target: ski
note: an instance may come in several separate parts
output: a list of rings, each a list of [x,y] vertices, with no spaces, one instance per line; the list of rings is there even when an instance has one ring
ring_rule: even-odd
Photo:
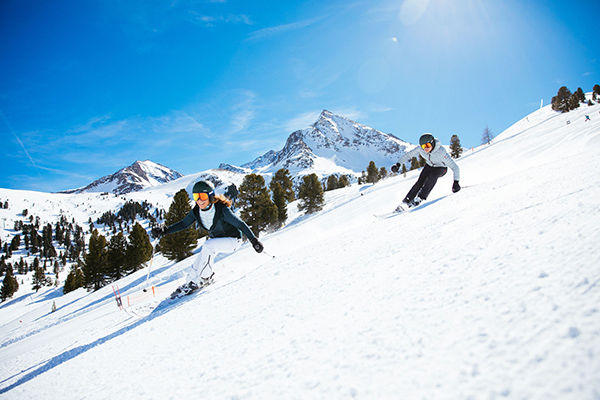
[[[382,214],[374,215],[380,219],[386,219],[409,212],[413,212],[432,204],[448,196],[444,196],[437,199],[431,201],[423,200],[417,205],[410,207],[404,203],[397,206],[395,210]]]
[[[386,219],[400,215],[406,212],[406,210],[402,209],[403,210],[395,209],[397,210],[393,210],[393,211],[380,214],[373,214],[374,216],[375,217],[379,219]]]
[[[191,294],[199,292],[214,283],[214,278],[210,277],[212,278],[206,283],[202,285],[196,286],[197,287],[191,289],[187,289],[187,284],[185,284],[179,287],[170,295],[170,299],[173,300],[187,296],[191,295]]]
[[[393,211],[384,213],[382,214],[374,214],[375,217],[381,219],[385,219],[393,217],[404,213],[412,209],[417,208],[415,207],[409,208],[408,206],[404,204],[399,204]]]

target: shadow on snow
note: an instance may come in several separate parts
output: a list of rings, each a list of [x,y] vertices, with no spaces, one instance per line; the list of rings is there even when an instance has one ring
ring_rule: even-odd
[[[92,342],[66,351],[43,362],[39,363],[12,376],[6,379],[0,383],[3,383],[17,376],[22,373],[38,366],[39,367],[25,375],[9,386],[0,389],[0,394],[5,393],[21,385],[30,381],[44,373],[92,349],[124,334],[125,333],[180,307],[186,303],[200,296],[222,289],[239,281],[266,265],[272,258],[260,264],[253,269],[234,279],[216,287],[209,287],[194,294],[189,296],[185,296],[176,300],[165,299],[154,308],[151,313],[116,331]]]

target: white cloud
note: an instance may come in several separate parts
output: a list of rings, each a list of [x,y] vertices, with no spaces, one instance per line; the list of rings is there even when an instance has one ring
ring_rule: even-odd
[[[318,22],[325,17],[317,17],[315,18],[309,19],[287,24],[264,28],[250,33],[247,39],[250,40],[258,40],[262,39],[282,33],[305,28],[314,24]]]
[[[153,130],[160,130],[165,133],[197,133],[205,130],[205,126],[189,113],[182,111],[176,111],[168,115],[157,119]],[[155,122],[150,119],[149,123],[152,124]]]
[[[188,12],[188,20],[194,23],[208,27],[212,27],[219,23],[228,24],[238,24],[253,25],[253,23],[249,16],[242,14],[216,15],[218,16],[209,15],[205,15],[193,10]]]
[[[5,125],[15,138],[18,143],[29,160],[34,167],[38,167],[28,151],[24,144],[20,138],[13,130],[10,123],[8,121],[4,114],[0,110],[0,116]]]
[[[360,111],[353,108],[348,108],[350,109],[332,109],[331,112],[337,115],[339,115],[348,119],[350,119],[356,122],[360,122],[361,119],[366,119],[367,115]]]
[[[231,122],[232,124],[232,133],[240,132],[247,129],[250,123],[254,118],[255,113],[251,110],[247,109],[246,110],[242,110],[236,113],[233,117]]]
[[[312,110],[314,111],[309,111],[296,116],[289,120],[283,123],[283,126],[288,134],[298,130],[303,129],[311,125],[316,122],[322,110]]]
[[[254,102],[256,95],[251,91],[246,90],[241,92],[238,96],[240,98],[239,102],[232,107],[231,129],[228,133],[235,133],[246,130],[255,116],[255,107]]]

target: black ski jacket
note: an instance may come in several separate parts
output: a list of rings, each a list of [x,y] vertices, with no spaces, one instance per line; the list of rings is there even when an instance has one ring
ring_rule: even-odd
[[[246,223],[240,219],[233,213],[229,207],[221,203],[217,202],[213,206],[215,210],[212,226],[208,227],[204,226],[199,214],[199,206],[197,205],[180,221],[168,227],[165,233],[169,234],[178,232],[187,228],[195,222],[201,227],[209,232],[209,238],[230,237],[241,238],[243,233],[249,240],[253,241],[256,237]]]

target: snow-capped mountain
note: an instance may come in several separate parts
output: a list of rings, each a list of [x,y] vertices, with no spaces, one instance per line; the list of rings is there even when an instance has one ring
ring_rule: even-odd
[[[276,152],[270,151],[254,160],[241,166],[254,172],[264,174],[273,173],[282,168],[287,168],[293,177],[314,173],[323,178],[333,174],[347,174],[353,177],[359,176],[367,167],[370,161],[374,161],[378,167],[393,165],[403,153],[415,146],[401,140],[393,135],[384,133],[326,110],[323,110],[318,120],[308,128],[293,132],[282,149]]]
[[[322,179],[326,179],[329,175],[348,175],[351,182],[355,182],[372,160],[379,167],[388,167],[396,162],[403,154],[414,146],[390,134],[385,133],[333,113],[324,109],[317,121],[308,128],[291,133],[282,149],[278,151],[271,150],[251,162],[238,166],[225,163],[220,164],[218,168],[192,175],[196,178],[211,180],[218,187],[225,187],[232,183],[239,185],[245,175],[255,173],[263,175],[268,183],[271,175],[281,168],[288,169],[294,181],[298,182],[304,175],[315,173]],[[147,160],[136,162],[130,166],[122,169],[114,174],[103,177],[82,188],[65,191],[60,193],[107,192],[117,194],[122,194],[142,190],[175,180],[183,176],[178,172],[156,163]],[[218,171],[227,171],[234,174],[225,174],[225,180]],[[185,186],[191,185],[186,181]]]
[[[156,186],[183,177],[180,173],[162,165],[148,160],[143,161],[136,161],[131,165],[122,169],[111,175],[105,176],[82,188],[65,191],[60,193],[107,192],[117,194],[124,194],[150,187]]]

